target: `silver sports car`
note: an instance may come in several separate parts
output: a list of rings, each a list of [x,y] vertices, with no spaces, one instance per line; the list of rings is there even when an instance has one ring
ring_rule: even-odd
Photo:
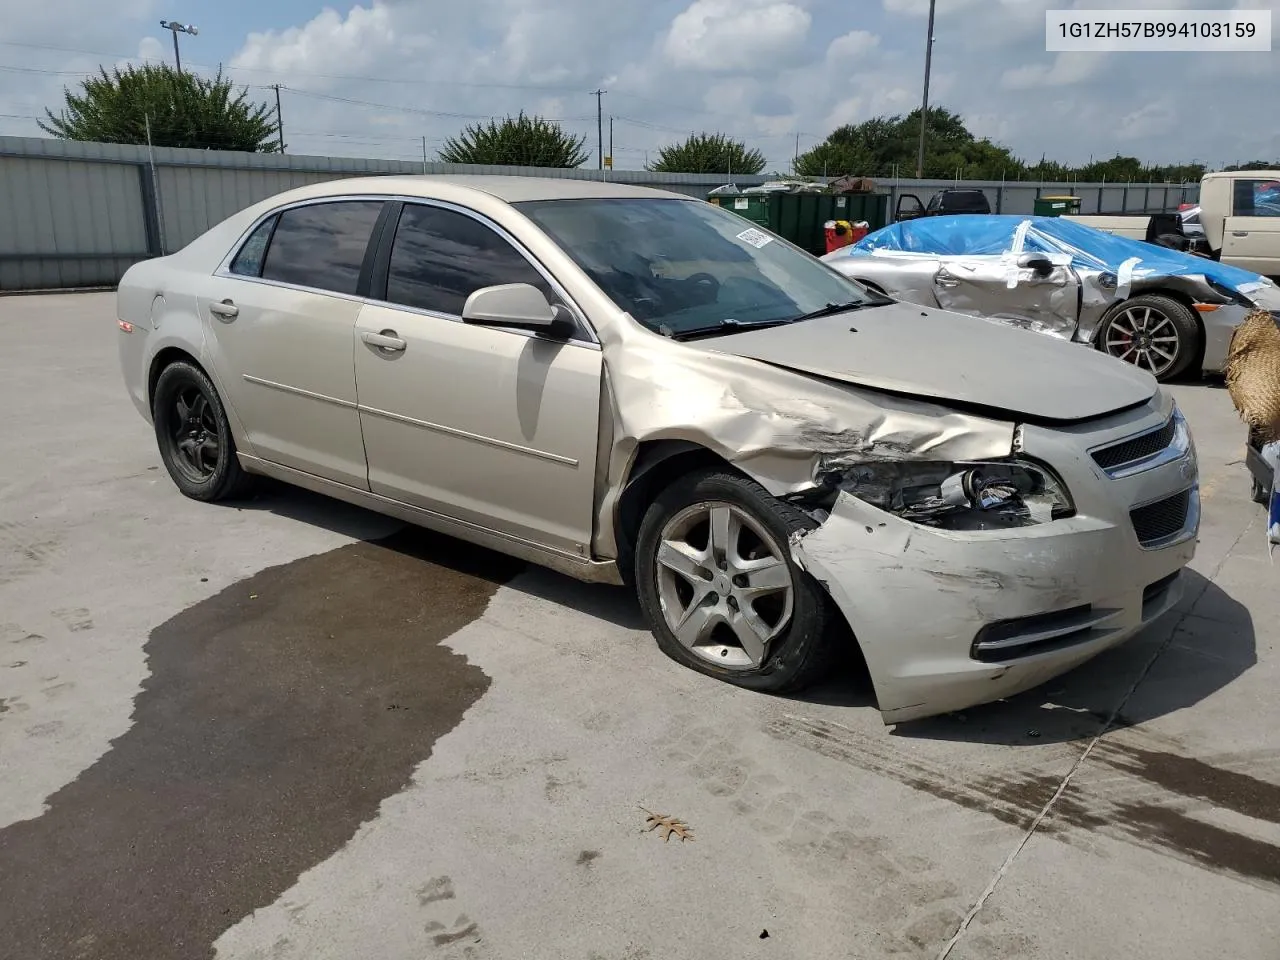
[[[1231,335],[1251,308],[1280,309],[1280,291],[1266,278],[1200,257],[1116,236],[1059,218],[1006,216],[948,216],[901,222],[872,233],[859,242],[823,257],[842,274],[896,299],[1011,323],[1069,341],[1092,345],[1142,368],[1164,382],[1196,367],[1204,373],[1222,372]]]

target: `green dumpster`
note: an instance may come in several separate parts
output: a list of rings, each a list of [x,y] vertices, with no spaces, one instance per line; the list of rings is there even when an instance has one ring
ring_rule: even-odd
[[[883,194],[865,193],[860,194],[778,193],[769,197],[769,229],[811,253],[822,256],[826,251],[824,224],[831,220],[866,221],[870,230],[877,230],[886,224],[888,196]]]
[[[768,195],[731,195],[712,196],[708,198],[709,202],[719,205],[761,226],[768,227],[769,223]]]
[[[1055,217],[1065,215],[1079,215],[1081,210],[1081,198],[1072,196],[1042,196],[1035,199],[1033,213],[1037,216],[1044,216]]]
[[[873,232],[887,224],[888,198],[886,194],[864,193],[837,194],[800,192],[796,193],[773,192],[768,194],[726,195],[708,197],[709,201],[734,212],[752,222],[767,229],[813,254],[822,256],[826,251],[824,224],[831,220],[865,221]]]

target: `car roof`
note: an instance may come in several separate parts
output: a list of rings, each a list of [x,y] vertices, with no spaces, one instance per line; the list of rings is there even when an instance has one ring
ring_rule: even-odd
[[[542,200],[583,199],[605,198],[610,199],[644,198],[661,199],[692,199],[683,194],[608,181],[560,177],[537,177],[478,175],[427,175],[420,175],[344,178],[316,184],[290,192],[296,198],[305,195],[312,198],[355,193],[399,195],[432,199],[447,199],[456,197],[459,190],[482,193],[508,203]]]
[[[1204,175],[1203,179],[1245,179],[1276,180],[1280,179],[1280,170],[1272,169],[1270,170],[1226,171],[1209,172]]]

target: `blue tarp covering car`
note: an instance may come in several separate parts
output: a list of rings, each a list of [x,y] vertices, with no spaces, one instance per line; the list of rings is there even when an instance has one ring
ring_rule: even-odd
[[[1053,217],[1002,215],[956,215],[914,219],[887,226],[823,258],[831,267],[865,285],[900,300],[981,316],[1073,342],[1095,345],[1121,360],[1138,365],[1161,380],[1173,379],[1197,365],[1202,372],[1221,373],[1232,333],[1251,308],[1280,309],[1280,292],[1272,282],[1251,272],[1163,246],[1114,235],[1074,221]]]
[[[1061,218],[1007,215],[926,217],[894,224],[871,233],[857,243],[842,249],[846,255],[855,256],[879,250],[955,255],[996,255],[1017,251],[1070,255],[1073,266],[1118,272],[1124,263],[1136,258],[1139,262],[1131,268],[1135,276],[1158,274],[1181,276],[1201,275],[1242,294],[1254,289],[1261,278],[1257,274],[1201,257],[1115,235]]]

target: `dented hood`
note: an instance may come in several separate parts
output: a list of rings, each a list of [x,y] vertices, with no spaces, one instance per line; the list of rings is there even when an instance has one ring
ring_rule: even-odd
[[[735,334],[704,341],[706,348],[858,386],[1000,411],[1024,419],[1068,421],[1097,417],[1146,402],[1158,389],[1152,376],[1084,345],[1068,346],[1058,340],[995,321],[895,302],[794,324]]]

